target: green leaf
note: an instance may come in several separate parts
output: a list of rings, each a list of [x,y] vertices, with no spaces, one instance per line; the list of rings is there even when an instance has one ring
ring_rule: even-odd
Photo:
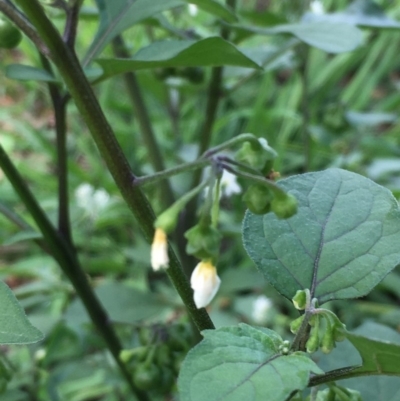
[[[171,40],[155,42],[149,46],[140,50],[132,59],[100,59],[96,61],[103,67],[104,75],[102,79],[118,74],[136,70],[163,67],[184,67],[207,66],[219,66],[226,65],[239,66],[260,69],[261,67],[253,60],[247,56],[231,43],[219,37],[211,37],[199,41],[187,40]]]
[[[0,281],[0,344],[25,344],[39,342],[43,337],[42,333],[32,325],[26,317],[25,313],[12,292],[7,285]]]
[[[320,303],[333,299],[344,299],[364,296],[385,277],[400,261],[400,213],[398,204],[390,191],[357,174],[338,169],[330,169],[325,171],[300,175],[279,181],[278,185],[297,198],[299,209],[296,215],[287,220],[279,220],[272,214],[257,216],[247,212],[244,220],[243,231],[244,245],[249,255],[271,284],[284,296],[291,299],[298,290],[309,288],[313,297],[317,297]]]
[[[223,19],[229,23],[233,23],[237,21],[237,17],[231,9],[218,2],[214,0],[184,0],[185,2],[197,5],[201,9],[207,12]]]
[[[45,70],[26,65],[18,64],[10,64],[5,67],[5,73],[8,78],[23,81],[30,80],[48,82],[53,82],[57,84],[58,80]]]
[[[347,333],[346,337],[358,351],[362,359],[362,366],[361,366],[349,373],[349,376],[372,375],[393,375],[400,376],[400,336],[396,332],[378,324],[373,324],[365,335],[369,336],[367,337],[352,333]],[[397,343],[387,341],[385,342],[380,339],[389,331],[392,331],[391,340],[397,340]]]
[[[178,382],[181,401],[265,401],[284,401],[295,390],[300,390],[306,387],[311,373],[322,373],[321,369],[303,353],[295,353],[288,355],[281,354],[280,349],[282,341],[278,334],[268,329],[251,327],[244,323],[237,326],[225,327],[215,330],[207,330],[202,333],[204,337],[203,341],[189,352],[182,366]]]
[[[9,245],[23,241],[39,239],[43,239],[42,234],[36,231],[30,230],[23,230],[25,231],[21,231],[14,235],[10,237],[5,241],[4,240],[3,245]]]
[[[345,23],[313,21],[306,23],[278,25],[271,28],[263,28],[244,26],[236,26],[237,29],[244,30],[258,34],[265,35],[269,35],[285,33],[294,35],[302,41],[310,45],[330,53],[339,53],[351,51],[357,48],[362,42],[362,32],[354,26]]]
[[[383,10],[376,2],[369,0],[357,0],[352,2],[345,11],[331,14],[314,14],[310,13],[306,14],[305,19],[308,21],[313,21],[333,23],[344,23],[371,28],[383,28],[400,29],[400,23],[386,15]]]
[[[110,41],[125,30],[141,21],[165,10],[179,6],[184,4],[179,0],[96,0],[100,15],[100,22],[99,27],[94,39],[87,52],[84,59],[83,64],[87,65],[95,56],[99,54]]]
[[[124,323],[131,323],[157,316],[168,308],[165,302],[157,299],[154,295],[140,291],[127,285],[115,282],[106,282],[95,289],[96,294],[109,315],[112,321]],[[76,299],[69,307],[66,312],[65,317],[71,324],[78,324],[87,323],[91,321],[84,308],[80,300]]]

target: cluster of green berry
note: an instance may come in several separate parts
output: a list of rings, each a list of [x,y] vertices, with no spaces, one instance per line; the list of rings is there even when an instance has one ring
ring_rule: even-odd
[[[141,346],[130,349],[123,350],[120,355],[121,360],[125,363],[132,372],[134,384],[137,388],[154,394],[163,395],[170,394],[174,389],[181,364],[185,356],[192,344],[193,338],[191,330],[189,326],[182,323],[165,326],[157,325],[141,327],[139,331],[139,339]]]

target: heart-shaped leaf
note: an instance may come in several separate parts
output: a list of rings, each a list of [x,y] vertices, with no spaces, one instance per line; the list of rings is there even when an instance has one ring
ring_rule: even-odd
[[[207,330],[203,332],[204,340],[189,352],[182,366],[178,383],[181,401],[265,401],[285,401],[292,392],[306,387],[311,373],[322,373],[321,369],[307,356],[302,353],[295,353],[288,355],[281,354],[280,347],[284,341],[273,331],[263,328],[255,328],[242,323],[237,326],[226,327],[216,330]]]
[[[0,344],[24,344],[33,343],[41,340],[43,337],[42,333],[29,322],[22,308],[16,299],[14,295],[7,285],[0,281]]]
[[[365,295],[385,277],[400,261],[400,212],[398,203],[390,191],[360,175],[339,169],[330,169],[325,171],[300,175],[279,181],[278,185],[296,197],[299,205],[298,214],[286,220],[278,220],[273,213],[261,216],[247,212],[244,220],[243,231],[244,245],[249,255],[272,285],[284,296],[291,299],[298,290],[309,288],[313,297],[317,297],[320,303],[333,299],[342,299],[359,297]]]

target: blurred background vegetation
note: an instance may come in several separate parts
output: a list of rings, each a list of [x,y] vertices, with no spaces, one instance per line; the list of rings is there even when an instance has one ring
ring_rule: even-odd
[[[358,172],[389,188],[396,197],[400,197],[400,126],[398,116],[400,104],[400,29],[375,29],[367,26],[363,31],[363,44],[353,51],[334,55],[303,44],[292,46],[293,39],[286,35],[260,36],[233,30],[231,40],[260,53],[274,55],[263,71],[234,67],[223,68],[223,77],[211,145],[216,145],[241,133],[249,132],[266,139],[279,155],[274,167],[283,177],[334,166]],[[2,352],[14,373],[1,399],[9,401],[28,400],[117,400],[128,399],[118,372],[71,286],[52,259],[21,231],[19,219],[36,226],[0,170],[0,277],[12,288],[34,325],[45,333],[47,339],[33,346],[3,347]],[[68,105],[68,143],[71,217],[74,241],[82,263],[127,349],[141,345],[140,333],[185,330],[189,341],[173,351],[174,364],[179,364],[190,344],[190,327],[181,301],[164,274],[151,272],[149,262],[150,250],[100,158],[93,142],[74,105]],[[0,140],[51,220],[57,221],[57,189],[54,117],[45,82],[13,80],[6,77],[7,65],[18,63],[41,68],[39,54],[26,37],[16,50],[0,50]],[[255,269],[241,246],[241,223],[245,210],[240,194],[230,193],[232,182],[226,184],[226,193],[222,200],[220,227],[224,237],[218,269],[222,282],[220,290],[209,311],[216,326],[246,322],[270,327],[288,338],[288,324],[295,315],[293,308],[272,289]],[[187,67],[145,70],[136,73],[166,168],[194,159],[198,152],[211,72],[210,68]],[[152,173],[155,168],[151,160],[122,74],[95,86],[96,94],[135,173],[141,175]],[[215,17],[191,5],[168,10],[125,31],[124,39],[130,54],[155,41],[170,38],[199,38],[219,34],[222,26]],[[299,20],[305,12],[313,14],[344,12],[352,4],[353,8],[371,6],[369,1],[326,0],[310,2],[267,0],[240,0],[236,6],[238,15],[249,25],[266,27]],[[349,302],[336,302],[331,306],[351,329],[369,318],[400,331],[400,275],[397,269],[366,298]],[[82,56],[94,37],[98,24],[98,13],[94,1],[85,1],[81,12],[76,51]],[[165,209],[165,194],[159,185],[145,188],[157,213]],[[389,18],[400,21],[400,1],[381,0],[375,2]],[[190,189],[192,174],[183,174],[171,180],[175,196],[179,197]],[[53,22],[62,29],[64,13],[55,7],[45,7]],[[114,57],[113,48],[109,45],[100,56]],[[173,395],[155,394],[153,399],[172,399]],[[239,179],[240,188],[246,188],[247,183]],[[195,264],[184,266],[189,273]]]

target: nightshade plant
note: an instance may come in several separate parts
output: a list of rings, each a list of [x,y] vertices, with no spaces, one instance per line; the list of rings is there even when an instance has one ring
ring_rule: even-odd
[[[255,27],[235,0],[227,0],[227,4],[213,0],[95,0],[98,30],[81,55],[76,44],[81,22],[90,14],[81,0],[42,2],[38,0],[0,0],[0,10],[4,15],[7,31],[0,33],[0,46],[7,48],[19,45],[20,31],[36,46],[42,67],[12,64],[7,67],[6,76],[18,80],[36,80],[47,84],[55,118],[58,195],[57,217],[48,216],[28,186],[11,155],[0,145],[0,167],[29,212],[30,224],[1,202],[1,212],[22,229],[12,241],[32,240],[55,260],[81,300],[90,320],[100,334],[124,380],[114,397],[102,394],[103,399],[170,399],[171,394],[183,401],[287,400],[336,401],[361,400],[361,393],[340,385],[339,380],[365,376],[400,375],[400,342],[380,325],[371,330],[349,331],[333,310],[323,307],[326,302],[364,297],[400,263],[400,208],[391,191],[358,174],[338,168],[295,175],[276,181],[280,174],[273,169],[282,149],[273,149],[262,135],[236,133],[220,140],[213,146],[212,134],[218,106],[224,89],[234,91],[260,71],[274,68],[295,52],[301,61],[311,46],[332,54],[352,51],[362,44],[362,31],[356,26],[398,29],[400,24],[386,16],[376,4],[369,1],[355,1],[346,13],[331,15],[303,14],[307,7],[293,9],[286,22],[267,15],[266,26]],[[134,341],[121,343],[117,325],[113,325],[101,301],[116,294],[129,303],[131,293],[113,282],[96,293],[84,269],[74,238],[70,215],[67,134],[67,104],[74,103],[121,195],[151,248],[149,259],[156,274],[167,274],[185,306],[192,328],[173,317],[173,324],[140,326]],[[243,223],[243,244],[250,258],[267,280],[300,313],[286,326],[295,336],[244,323],[216,329],[206,309],[219,289],[218,263],[223,236],[219,227],[222,177],[227,172],[243,180],[245,189],[242,200],[247,209]],[[201,68],[211,67],[204,120],[197,138],[197,155],[190,160],[167,169],[135,73],[140,70],[154,70],[160,79],[178,78],[199,84],[204,78]],[[93,88],[122,73],[154,174],[138,175],[131,166],[142,169],[128,157],[100,105]],[[9,288],[0,283],[0,344],[30,344],[43,340],[43,334],[29,322],[22,308]],[[185,13],[189,2],[215,17],[220,27],[219,35],[207,36],[174,27],[172,17]],[[138,23],[164,30],[175,39],[152,41],[132,55],[121,34]],[[246,38],[264,36],[284,38],[272,51],[240,46]],[[357,350],[359,360],[354,364],[343,357],[339,366],[329,368],[329,355],[345,347]],[[191,187],[178,195],[174,191],[169,178],[193,171]],[[245,74],[230,87],[222,88],[224,66],[245,68]],[[0,390],[5,391],[13,370],[3,354],[0,360]],[[304,105],[305,171],[310,161],[307,101]],[[156,202],[144,191],[157,183],[163,196]],[[304,62],[300,67],[305,100],[308,96]],[[111,43],[115,57],[102,57]],[[168,243],[168,237],[176,241],[179,257]],[[150,295],[140,298],[146,305],[153,301]],[[374,330],[389,340],[374,337]],[[160,212],[155,216],[150,200]],[[170,20],[162,13],[171,10]]]

